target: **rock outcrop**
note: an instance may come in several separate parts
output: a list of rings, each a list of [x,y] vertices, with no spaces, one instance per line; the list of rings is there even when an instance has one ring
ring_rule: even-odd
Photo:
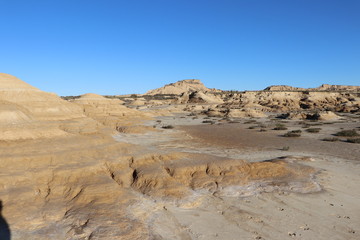
[[[13,239],[64,239],[101,238],[105,236],[114,239],[125,238],[132,239],[145,237],[144,228],[137,220],[132,221],[133,230],[125,230],[127,225],[127,212],[116,206],[124,204],[132,199],[130,193],[127,198],[119,197],[124,193],[110,175],[107,166],[124,158],[123,162],[128,163],[126,155],[131,145],[117,142],[110,136],[115,132],[96,120],[85,115],[83,105],[63,100],[54,94],[47,93],[35,88],[8,74],[0,74],[0,154],[1,174],[0,195],[4,205],[3,214],[7,216],[7,220],[13,233]],[[100,97],[93,95],[85,97],[88,105],[91,101],[101,102]],[[111,219],[118,219],[122,215],[122,219],[114,225],[104,224]],[[98,104],[105,107],[98,109],[107,109],[107,104]],[[109,103],[109,112],[113,109]],[[119,105],[123,110],[124,106]]]
[[[164,129],[142,135],[132,133],[142,133],[160,125],[145,125],[141,122],[153,116],[146,107],[151,101],[143,101],[145,105],[142,111],[125,106],[119,99],[111,99],[95,94],[84,94],[80,98],[70,101],[63,100],[54,94],[44,92],[8,74],[0,74],[0,159],[1,169],[0,194],[4,207],[2,212],[11,228],[13,239],[170,239],[191,239],[178,233],[185,229],[166,209],[165,203],[175,207],[175,203],[191,208],[195,198],[199,203],[208,195],[207,201],[220,201],[222,196],[230,193],[245,196],[254,193],[277,191],[284,193],[293,191],[306,193],[319,191],[320,187],[314,180],[315,169],[300,163],[308,158],[285,157],[256,162],[249,162],[239,159],[219,156],[230,156],[229,146],[219,155],[213,145],[204,147],[195,142],[185,143],[191,138],[169,125],[162,125]],[[154,111],[159,115],[166,111],[197,110],[210,116],[227,117],[265,117],[268,112],[299,111],[323,109],[315,115],[303,115],[307,118],[332,119],[339,117],[329,110],[355,112],[359,109],[359,95],[347,93],[278,92],[214,93],[197,80],[185,80],[149,94],[183,94],[177,99],[166,99],[166,104],[174,103],[167,108],[154,101]],[[156,233],[151,223],[160,215],[175,219]],[[134,137],[138,142],[125,141],[127,137]],[[215,207],[213,216],[220,216],[219,209]],[[172,238],[166,235],[167,231],[179,236]],[[162,120],[174,121],[176,117],[167,117]],[[222,211],[221,216],[227,223],[233,221],[223,217]],[[168,131],[168,135],[154,135]],[[156,122],[163,124],[159,118]]]
[[[40,120],[63,120],[84,117],[79,107],[73,104],[68,103],[57,96],[56,94],[44,92],[28,84],[13,76],[6,74],[0,73],[0,100],[3,100],[19,105],[28,111],[35,119]]]
[[[323,84],[319,87],[315,88],[311,88],[308,90],[317,91],[337,91],[354,92],[360,92],[360,86],[355,86],[339,85],[335,85]]]
[[[150,119],[150,115],[139,111],[138,110],[129,108],[123,105],[124,102],[118,99],[114,99],[106,98],[100,95],[89,93],[81,96],[73,101],[76,104],[80,106],[85,115],[105,125],[117,130],[125,131],[126,128],[133,128],[132,124],[133,125],[141,123],[142,121]]]
[[[294,112],[303,111],[305,112],[314,111],[353,112],[351,113],[360,112],[360,99],[359,94],[351,92],[330,92],[294,91],[253,91],[249,92],[245,92],[236,94],[229,94],[222,99],[226,99],[225,104],[228,108],[236,108],[251,109],[255,108],[264,112],[287,112],[296,111]]]
[[[2,132],[0,139],[4,141],[11,140],[11,141],[18,140],[43,138],[65,136],[75,133],[92,133],[97,131],[100,124],[93,120],[86,117],[83,113],[82,109],[78,106],[61,99],[55,94],[44,92],[28,84],[13,76],[6,74],[0,74],[0,128]]]
[[[164,105],[179,104],[187,105],[183,108],[188,111],[205,113],[209,116],[226,117],[265,117],[267,113],[289,113],[296,118],[306,118],[311,115],[321,112],[324,117],[319,119],[337,119],[336,114],[326,118],[324,112],[336,112],[355,113],[360,111],[360,95],[359,91],[360,87],[355,86],[329,85],[325,84],[317,88],[301,88],[282,85],[278,86],[274,85],[266,88],[262,91],[247,91],[243,92],[214,90],[206,88],[199,80],[185,80],[170,84],[158,89],[149,91],[147,94],[173,94],[178,95],[172,103],[168,100],[163,102]],[[134,104],[142,105],[146,106],[150,103],[136,101],[135,99]],[[161,105],[160,102],[155,105]]]
[[[272,85],[274,86],[270,86],[264,89],[264,91],[303,91],[306,89],[302,88],[295,87],[284,85]]]
[[[163,87],[148,91],[146,95],[167,94],[172,94],[179,95],[185,93],[201,91],[204,92],[212,91],[212,90],[204,86],[204,85],[200,80],[196,79],[188,79],[186,80],[182,80],[175,83],[168,84]]]
[[[337,92],[342,92],[340,91],[347,92],[360,92],[360,86],[337,85],[323,84],[321,85],[321,86],[314,88],[303,88],[295,87],[284,85],[276,85],[270,86],[264,89],[264,91],[290,91],[311,91],[316,92],[320,91]]]

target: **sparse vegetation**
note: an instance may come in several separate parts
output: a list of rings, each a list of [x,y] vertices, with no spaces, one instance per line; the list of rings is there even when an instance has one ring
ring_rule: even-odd
[[[287,127],[283,124],[277,123],[279,124],[275,124],[277,125],[272,129],[275,130],[287,130]]]
[[[282,113],[284,114],[277,115],[276,118],[279,119],[286,119],[291,115],[288,113]]]
[[[283,151],[287,151],[291,148],[289,146],[285,146],[281,149],[279,149]]]
[[[313,114],[307,114],[306,117],[307,120],[316,121],[318,121],[320,117],[320,114],[319,113],[315,113]]]
[[[61,98],[68,101],[69,100],[74,100],[79,98],[82,96],[61,96]]]
[[[240,121],[236,120],[226,119],[228,123],[240,123]]]
[[[332,137],[328,138],[324,138],[323,141],[327,141],[332,142],[339,141],[339,139],[335,137]]]
[[[161,127],[164,129],[172,129],[175,127],[171,125],[165,125]]]
[[[175,99],[180,96],[179,95],[173,94],[157,94],[153,95],[143,95],[141,96],[147,100],[147,101],[152,100],[166,100]],[[136,95],[135,93],[134,95]]]
[[[353,139],[350,138],[346,140],[348,141],[346,142],[355,143],[360,143],[360,138],[351,138]]]
[[[284,134],[283,136],[286,137],[299,137],[301,136],[301,132],[303,131],[300,130],[292,130],[294,131],[290,131]]]
[[[229,120],[228,123],[240,123],[240,121],[233,120]]]
[[[247,120],[249,121],[245,121],[244,124],[249,124],[256,123],[256,120]]]
[[[333,135],[338,136],[349,137],[353,137],[360,136],[357,132],[356,130],[344,130],[340,131]]]
[[[201,122],[203,123],[207,123],[214,124],[216,122],[214,121],[209,120],[205,120]]]
[[[321,128],[309,128],[305,130],[308,132],[311,133],[316,133],[320,132]]]

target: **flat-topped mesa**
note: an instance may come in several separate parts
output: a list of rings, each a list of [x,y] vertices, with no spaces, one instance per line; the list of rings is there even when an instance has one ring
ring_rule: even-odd
[[[182,80],[174,83],[168,84],[164,86],[163,87],[148,91],[146,95],[167,94],[172,94],[179,95],[184,93],[200,91],[206,92],[210,91],[214,91],[213,90],[208,88],[198,79],[185,79],[187,80]]]
[[[360,92],[360,86],[355,86],[341,85],[337,85],[323,84],[320,87],[308,89],[314,91],[343,91],[356,92]]]
[[[176,83],[180,83],[195,84],[199,84],[203,85],[203,84],[200,79],[183,79],[185,80],[181,80]]]
[[[342,91],[355,92],[359,92],[360,90],[360,86],[337,85],[324,84],[321,85],[321,86],[314,88],[304,88],[294,87],[286,85],[273,85],[268,87],[263,90],[266,91],[275,91],[273,92],[280,91],[285,91],[283,92],[290,91],[288,92],[295,91],[314,91],[312,92],[323,91],[335,92]]]
[[[270,86],[264,89],[264,91],[303,91],[306,89],[302,88],[295,87],[284,85],[273,85],[271,86]]]

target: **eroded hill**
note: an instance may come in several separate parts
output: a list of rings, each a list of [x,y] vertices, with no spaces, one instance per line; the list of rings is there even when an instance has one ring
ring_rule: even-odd
[[[311,165],[315,158],[307,156],[283,156],[277,149],[253,161],[241,158],[246,156],[241,148],[237,150],[207,142],[180,130],[180,125],[219,124],[233,124],[244,119],[257,118],[265,123],[273,117],[286,114],[282,117],[307,119],[310,114],[319,114],[318,119],[332,120],[344,113],[356,115],[359,111],[359,95],[353,92],[338,92],[286,91],[230,92],[208,89],[198,80],[186,80],[151,91],[145,96],[126,96],[121,100],[117,97],[106,98],[96,94],[86,94],[66,101],[54,94],[44,92],[8,74],[0,74],[0,154],[1,172],[0,195],[4,205],[2,214],[10,225],[13,239],[196,239],[236,238],[240,235],[246,237],[258,237],[263,233],[260,226],[251,225],[247,227],[241,223],[265,218],[254,209],[245,213],[232,203],[232,195],[242,198],[275,192],[283,194],[320,192],[322,188],[317,179],[320,165]],[[283,236],[275,231],[269,235],[269,239]],[[171,94],[172,98],[158,98],[159,95]],[[192,216],[199,216],[199,221],[194,220]],[[296,206],[290,202],[289,208]],[[209,227],[213,222],[218,225]]]

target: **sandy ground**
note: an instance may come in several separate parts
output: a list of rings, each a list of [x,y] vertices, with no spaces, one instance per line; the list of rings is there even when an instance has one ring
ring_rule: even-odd
[[[219,197],[204,195],[199,206],[188,208],[165,203],[163,210],[156,212],[153,223],[155,231],[165,239],[358,239],[360,228],[360,208],[358,202],[360,195],[357,187],[359,167],[350,163],[346,166],[338,159],[327,160],[323,159],[317,159],[311,165],[322,168],[323,172],[316,177],[322,186],[324,191],[310,194],[288,193],[281,192],[259,193],[247,197],[225,196]]]
[[[321,124],[321,132],[314,134],[303,131],[301,138],[289,138],[281,137],[286,131],[271,130],[275,122],[268,119],[261,119],[256,123],[247,124],[245,118],[230,123],[221,119],[207,119],[181,114],[148,121],[146,125],[156,130],[145,133],[121,133],[113,137],[121,143],[115,143],[111,137],[105,139],[100,135],[76,137],[50,141],[27,142],[5,145],[11,156],[2,155],[3,164],[13,162],[0,175],[4,182],[12,183],[15,176],[18,181],[7,185],[0,194],[5,204],[1,217],[8,221],[14,239],[149,239],[153,240],[224,239],[360,239],[360,189],[358,185],[360,178],[359,144],[341,142],[325,142],[321,140],[340,130],[358,128],[360,124],[356,121],[341,121],[331,124]],[[190,188],[190,194],[183,198],[164,198],[161,191],[167,186],[169,177],[161,171],[167,163],[173,161],[185,175],[184,179],[192,177],[185,171],[200,162],[197,181],[202,182],[201,168],[206,168],[207,161],[217,162],[242,159],[251,162],[265,161],[287,156],[286,161],[315,168],[317,172],[304,180],[286,178],[278,185],[271,179],[254,180],[242,185],[228,185],[212,190],[208,188]],[[143,194],[133,186],[134,170],[145,170],[149,177],[143,184],[154,186],[153,194]],[[297,120],[284,123],[290,130],[303,129]],[[266,125],[267,132],[247,128],[258,124]],[[23,160],[24,148],[29,159],[25,164]],[[81,150],[77,141],[84,141]],[[63,158],[52,157],[59,154],[64,154]],[[288,145],[289,151],[280,150]],[[209,120],[216,124],[202,123]],[[35,152],[37,158],[30,159]],[[134,166],[129,167],[132,158]],[[171,125],[175,128],[162,128]],[[237,165],[228,164],[230,168]]]
[[[84,240],[109,239],[113,240],[216,239],[359,239],[359,165],[360,145],[345,142],[345,137],[336,142],[321,141],[342,129],[360,129],[359,101],[358,94],[323,92],[249,92],[238,94],[222,92],[220,96],[201,92],[185,94],[174,103],[163,96],[157,96],[146,103],[145,96],[123,99],[135,109],[129,109],[118,99],[110,99],[94,94],[85,94],[68,102],[51,93],[46,93],[10,75],[0,73],[0,163],[0,240],[12,240],[34,239],[38,240],[59,239]],[[311,116],[301,110],[300,106],[319,111],[319,119],[338,119],[334,122],[292,121],[277,119],[275,111],[301,111],[287,116],[291,118],[307,118]],[[198,81],[188,80],[175,85],[184,90],[209,90]],[[286,131],[302,129],[301,137],[293,138],[281,137]],[[305,127],[321,127],[320,133],[307,133]],[[276,131],[272,130],[276,124],[285,124],[288,130]],[[341,112],[341,117],[323,110],[334,109]],[[249,119],[249,117],[265,117],[261,119]],[[220,116],[225,118],[210,118],[210,116]]]
[[[300,154],[313,154],[338,157],[358,161],[360,160],[360,148],[358,144],[352,144],[341,141],[333,142],[326,142],[321,140],[328,137],[334,137],[333,134],[343,129],[351,129],[360,126],[360,123],[343,123],[325,124],[312,127],[323,129],[318,133],[308,133],[297,121],[289,122],[284,124],[289,128],[286,130],[275,131],[268,127],[266,132],[260,132],[259,129],[249,129],[249,127],[257,124],[246,124],[238,123],[215,125],[210,126],[206,124],[180,127],[196,140],[204,145],[213,145],[225,148],[237,149],[255,151],[276,151],[288,145],[290,152]],[[302,136],[298,138],[287,138],[281,136],[288,131],[302,129]],[[265,125],[271,125],[265,121]]]
[[[322,132],[318,134],[305,133],[299,138],[287,138],[279,136],[288,131],[274,131],[260,132],[255,129],[248,129],[249,125],[242,123],[224,123],[220,125],[201,124],[202,119],[163,117],[157,127],[161,129],[161,124],[172,124],[176,128],[154,133],[150,133],[143,135],[130,134],[117,136],[117,140],[141,145],[148,151],[156,151],[160,152],[177,151],[208,154],[215,156],[239,158],[251,161],[261,161],[290,155],[310,157],[311,161],[301,162],[319,170],[314,179],[320,186],[321,191],[305,194],[282,189],[265,187],[260,183],[255,183],[240,190],[244,193],[239,196],[239,188],[229,188],[219,194],[211,194],[205,191],[195,191],[192,197],[182,201],[167,201],[141,196],[142,200],[129,208],[140,217],[146,217],[154,239],[338,239],[359,239],[360,229],[360,189],[358,185],[360,178],[360,148],[358,144],[354,144],[342,142],[323,142],[321,138],[330,136],[341,128],[353,128],[358,126],[358,122],[352,123],[345,122],[321,125]],[[290,130],[300,129],[296,120],[286,123]],[[289,146],[289,151],[284,151],[279,150],[284,146]],[[150,121],[149,125],[157,123]]]

